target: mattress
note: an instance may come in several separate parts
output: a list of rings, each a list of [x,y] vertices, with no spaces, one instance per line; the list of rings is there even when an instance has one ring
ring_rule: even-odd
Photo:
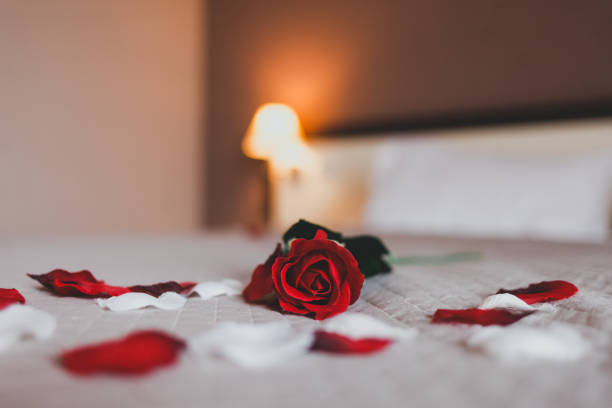
[[[361,298],[348,310],[366,313],[393,325],[418,328],[419,335],[412,341],[395,345],[376,355],[354,357],[312,353],[282,365],[260,370],[247,370],[215,357],[184,355],[178,365],[138,378],[102,376],[82,378],[65,373],[56,362],[57,353],[66,348],[117,337],[136,329],[157,328],[186,337],[226,321],[259,323],[283,319],[298,327],[316,326],[317,322],[308,318],[281,314],[258,305],[248,305],[239,297],[221,297],[206,301],[191,297],[184,308],[174,312],[150,309],[120,313],[102,310],[93,300],[55,297],[27,277],[25,273],[43,273],[59,266],[71,270],[90,269],[99,278],[116,285],[143,284],[173,279],[201,281],[229,277],[247,282],[254,266],[264,260],[274,247],[275,237],[250,238],[234,231],[189,236],[6,240],[0,242],[0,287],[16,287],[31,305],[54,314],[59,325],[52,339],[43,342],[25,341],[0,354],[1,375],[0,398],[2,407],[109,407],[116,406],[149,407],[165,406],[182,407],[258,407],[279,406],[292,407],[339,406],[362,407],[401,406],[496,407],[535,406],[544,407],[607,406],[612,399],[612,364],[610,338],[612,327],[612,244],[568,244],[522,241],[502,241],[390,236],[384,239],[396,255],[425,255],[471,250],[482,252],[481,260],[440,265],[406,265],[396,267],[392,274],[367,279]],[[500,288],[522,287],[534,281],[564,279],[575,283],[581,290],[572,298],[558,302],[556,313],[533,314],[515,324],[545,327],[557,321],[573,326],[593,345],[591,350],[582,360],[572,363],[501,363],[487,355],[466,348],[466,339],[474,328],[463,325],[431,325],[431,316],[437,308],[464,308],[478,305],[484,297]]]

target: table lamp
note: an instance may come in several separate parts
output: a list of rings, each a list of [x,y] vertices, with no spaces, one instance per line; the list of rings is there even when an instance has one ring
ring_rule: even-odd
[[[259,107],[253,116],[242,143],[242,150],[246,156],[255,159],[262,160],[267,163],[265,185],[264,222],[268,224],[274,205],[274,197],[273,184],[280,182],[297,182],[300,170],[304,169],[311,164],[313,156],[304,139],[304,133],[298,116],[294,109],[286,105],[277,103],[268,103]]]

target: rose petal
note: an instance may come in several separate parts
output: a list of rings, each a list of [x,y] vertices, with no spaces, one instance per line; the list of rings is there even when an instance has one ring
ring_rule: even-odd
[[[55,318],[47,312],[33,308],[34,307],[18,304],[14,304],[5,308],[0,311],[0,352],[8,348],[15,343],[25,338],[32,338],[40,340],[50,338],[55,329],[56,325]]]
[[[153,296],[158,297],[167,292],[173,292],[181,294],[186,294],[192,291],[192,289],[196,286],[196,282],[183,282],[179,283],[174,281],[170,281],[166,282],[158,283],[150,285],[137,285],[128,287],[129,291],[134,292],[139,292],[148,294]]]
[[[283,311],[296,314],[302,315],[306,315],[312,312],[310,312],[310,311],[298,306],[293,304],[293,303],[286,301],[281,297],[279,297],[278,300],[279,305]]]
[[[321,320],[326,319],[344,312],[347,310],[351,296],[350,286],[345,282],[338,291],[338,295],[336,299],[332,299],[333,303],[321,305],[310,303],[304,303],[303,307],[313,313],[316,320]]]
[[[313,334],[311,330],[299,332],[294,329],[285,321],[277,321],[268,323],[252,325],[229,322],[222,323],[212,330],[197,335],[190,339],[188,344],[194,352],[217,355],[238,365],[249,368],[261,368],[281,363],[304,354],[308,351],[313,341]]]
[[[318,297],[322,295],[328,294],[331,290],[331,283],[324,270],[318,269],[313,266],[301,275],[298,285],[300,289],[307,291],[312,295]]]
[[[365,276],[361,270],[356,258],[352,256],[350,252],[345,252],[340,253],[340,255],[344,260],[346,264],[349,269],[354,270],[360,271],[360,273],[351,273],[347,274],[346,279],[351,289],[351,298],[349,304],[354,304],[360,296],[363,285],[364,284]]]
[[[343,283],[345,275],[346,275],[344,270],[342,261],[337,261],[337,264],[333,259],[330,260],[328,268],[332,283],[332,288],[339,288]],[[335,302],[337,297],[339,294],[338,292],[332,289],[332,297],[330,298],[330,302]],[[336,265],[340,265],[342,269],[340,272]],[[330,254],[330,258],[334,258],[334,254]]]
[[[90,271],[86,270],[78,272],[70,272],[61,269],[57,269],[42,275],[27,274],[30,277],[36,280],[54,293],[63,296],[103,298],[120,295],[131,292],[141,292],[157,297],[166,292],[187,293],[192,290],[195,285],[195,282],[185,282],[179,283],[172,281],[159,283],[151,285],[138,285],[127,287],[115,286],[107,285],[104,281],[96,279]]]
[[[139,309],[151,306],[164,310],[177,310],[184,306],[187,300],[186,296],[180,294],[175,291],[170,291],[163,293],[157,297],[140,291],[138,292],[129,292],[122,295],[104,299],[98,298],[97,302],[100,307],[115,311],[126,311]],[[231,279],[225,279],[221,281],[201,282],[196,285],[192,283],[188,282],[179,285],[181,288],[185,288],[182,293],[192,287],[191,291],[196,293],[205,300],[209,299],[216,296],[229,295],[237,295],[241,293],[242,284],[238,281]],[[151,292],[156,293],[160,288],[167,287],[178,289],[176,282],[169,282],[172,284],[164,283],[160,284]]]
[[[534,312],[528,311],[513,312],[503,309],[489,309],[485,310],[476,308],[471,309],[456,310],[446,309],[437,309],[432,319],[432,323],[456,323],[477,324],[485,326],[492,325],[501,325],[503,326],[511,324]]]
[[[12,304],[17,303],[25,304],[25,299],[20,293],[20,292],[15,289],[8,289],[0,288],[0,310],[1,310]]]
[[[323,329],[316,332],[315,337],[315,342],[312,349],[316,350],[340,353],[365,354],[377,351],[381,351],[394,341],[406,340],[411,339],[416,335],[416,330],[412,328],[402,328],[389,325],[368,315],[357,313],[345,313],[325,321],[322,325]]]
[[[262,265],[258,265],[254,270],[251,281],[243,291],[243,296],[247,302],[256,302],[261,300],[270,294],[273,290],[273,284],[271,276],[271,272]]]
[[[231,279],[224,279],[220,281],[212,281],[199,283],[193,288],[193,292],[195,292],[204,300],[219,296],[228,296],[239,295],[242,290],[243,284],[237,280]]]
[[[271,268],[275,261],[282,253],[282,249],[280,244],[277,245],[274,251],[267,259],[265,263],[256,267],[252,275],[251,281],[243,291],[243,296],[247,302],[256,302],[264,299],[274,291],[274,284],[272,279]]]
[[[273,273],[273,280],[277,289],[279,296],[293,300],[304,302],[310,302],[315,301],[320,299],[320,297],[310,295],[303,292],[297,289],[288,281],[287,277],[288,273],[294,266],[294,264],[288,262],[282,266],[280,273],[278,277]],[[278,258],[277,262],[282,262],[284,258]]]
[[[546,328],[542,328],[522,326],[514,326],[509,328],[489,327],[480,329],[467,340],[468,347],[485,352],[493,357],[508,363],[517,364],[538,360],[565,362],[576,361],[585,355],[591,349],[590,345],[577,330],[570,326],[558,323]]]
[[[315,234],[314,238],[312,239],[319,240],[323,240],[327,239],[327,233],[322,229],[318,229]]]
[[[353,354],[368,354],[381,351],[387,347],[392,343],[392,339],[370,338],[354,339],[337,333],[333,333],[322,330],[315,331],[315,340],[310,350],[328,352],[332,353]]]
[[[112,311],[127,311],[139,309],[151,306],[164,310],[176,310],[182,308],[188,299],[186,297],[175,292],[167,292],[158,297],[155,297],[145,293],[131,292],[119,296],[111,297],[106,299],[98,298],[97,302],[100,307],[108,309]]]
[[[413,338],[417,333],[417,329],[393,326],[371,316],[361,313],[353,313],[347,312],[331,318],[325,321],[321,325],[324,331],[338,334],[355,339],[364,338],[379,338],[397,340],[408,340]]]
[[[350,285],[344,279],[346,274],[345,267],[342,263],[341,258],[337,257],[334,253],[328,252],[328,277],[330,277],[330,288],[326,296],[316,296],[313,300],[325,299],[325,302],[308,302],[308,305],[304,304],[304,308],[308,309],[315,313],[315,318],[319,319],[324,319],[323,315],[330,316],[337,314],[346,310],[350,302]],[[337,265],[342,269],[340,273]],[[347,304],[344,307],[340,305],[345,303]],[[345,289],[349,293],[344,293]],[[334,262],[339,262],[338,265]]]
[[[118,340],[114,340],[76,348],[62,353],[60,360],[63,367],[74,374],[87,375],[98,373],[134,374],[145,374],[159,367],[170,365],[176,362],[179,352],[186,346],[184,341],[160,331],[151,330],[147,331],[138,331]]]
[[[540,302],[561,300],[572,296],[579,291],[576,286],[569,282],[561,280],[556,280],[554,281],[544,281],[532,284],[525,288],[514,289],[512,290],[500,289],[496,294],[510,293],[520,298],[528,304],[531,304]]]
[[[500,294],[492,295],[488,296],[478,308],[479,309],[505,309],[513,311],[528,311],[530,312],[535,311],[535,308],[531,306],[518,297],[507,293]]]
[[[97,280],[90,271],[84,270],[77,272],[70,272],[60,269],[56,269],[45,274],[38,275],[32,274],[27,275],[36,280],[48,289],[57,294],[63,296],[105,297],[116,296],[129,292],[129,289],[122,287],[106,285],[104,281]]]
[[[315,265],[320,263],[320,265],[327,269],[328,265],[328,259],[321,254],[315,253],[313,254],[308,254],[300,259],[298,264],[296,265],[297,273],[290,281],[293,286],[297,286],[303,279],[302,276],[308,271],[312,269]],[[314,268],[320,270],[323,268],[319,267],[320,268]]]

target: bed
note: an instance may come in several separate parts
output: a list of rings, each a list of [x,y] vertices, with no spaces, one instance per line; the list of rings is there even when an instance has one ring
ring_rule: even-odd
[[[4,375],[0,387],[1,406],[46,407],[174,406],[249,407],[280,406],[304,407],[323,406],[437,406],[474,407],[479,406],[606,407],[612,399],[612,368],[610,336],[612,332],[612,243],[582,244],[505,240],[404,236],[384,236],[392,252],[401,255],[446,253],[462,250],[480,251],[482,259],[443,265],[408,265],[396,267],[392,273],[367,280],[361,298],[348,310],[367,313],[391,324],[419,329],[419,335],[409,343],[395,345],[378,355],[354,357],[309,354],[288,364],[252,372],[215,358],[184,356],[178,365],[138,379],[110,377],[75,378],[60,369],[55,359],[61,349],[112,338],[139,328],[161,328],[185,337],[223,321],[264,322],[285,319],[296,327],[315,326],[317,322],[307,318],[280,314],[263,306],[248,305],[239,297],[222,297],[205,301],[192,297],[181,311],[144,310],[117,314],[102,310],[92,300],[55,297],[27,277],[25,273],[42,273],[58,266],[74,270],[88,267],[98,276],[115,284],[146,283],[169,279],[202,281],[207,279],[233,277],[247,283],[254,265],[262,261],[277,242],[273,235],[256,238],[231,230],[197,235],[153,237],[119,237],[68,239],[6,240],[0,242],[0,287],[17,287],[31,305],[55,315],[59,325],[52,339],[44,342],[26,341],[0,355]],[[472,327],[430,324],[431,314],[438,308],[462,308],[477,304],[482,298],[502,287],[519,287],[532,282],[563,278],[576,284],[580,290],[576,296],[558,303],[556,313],[528,316],[515,325],[547,326],[555,322],[565,322],[580,331],[593,347],[582,360],[572,363],[530,363],[504,364],[464,346]]]
[[[289,175],[272,173],[272,221],[278,230],[285,229],[299,218],[305,218],[341,229],[360,227],[369,231],[465,236],[521,238],[590,242],[600,242],[606,239],[612,226],[612,120],[608,118],[571,120],[383,133],[371,133],[348,136],[335,135],[312,138],[311,147],[313,152],[310,164]]]

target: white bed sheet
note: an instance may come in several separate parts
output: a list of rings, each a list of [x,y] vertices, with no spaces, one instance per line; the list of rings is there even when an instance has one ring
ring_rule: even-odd
[[[604,245],[576,245],[527,242],[404,237],[388,237],[389,247],[398,255],[445,253],[460,250],[480,250],[484,256],[481,261],[432,266],[401,266],[388,275],[368,279],[360,299],[349,310],[366,313],[395,325],[418,328],[420,334],[412,341],[367,358],[310,354],[284,365],[261,371],[249,371],[214,358],[189,359],[185,355],[177,366],[162,370],[142,379],[109,377],[75,378],[59,368],[54,359],[61,349],[120,336],[132,330],[155,327],[186,337],[223,321],[266,322],[285,318],[294,326],[313,326],[319,323],[307,318],[280,314],[264,307],[247,305],[238,297],[223,297],[205,301],[194,296],[181,311],[167,311],[148,309],[118,314],[100,309],[93,300],[55,297],[24,274],[43,273],[57,267],[73,270],[88,268],[99,278],[113,284],[145,284],[169,279],[198,281],[230,277],[247,281],[254,266],[265,259],[276,242],[271,236],[257,241],[234,232],[176,237],[167,237],[6,240],[0,242],[0,287],[17,287],[31,305],[55,315],[59,325],[52,339],[43,343],[25,342],[1,354],[0,406],[5,407],[104,407],[119,406],[142,407],[241,407],[288,406],[294,408],[322,406],[372,407],[395,406],[504,407],[528,406],[549,407],[606,407],[612,399],[612,364],[610,338],[612,331],[612,242]],[[593,350],[580,362],[562,365],[549,363],[506,365],[466,348],[464,343],[474,328],[463,326],[431,325],[430,316],[438,308],[463,308],[478,305],[484,297],[502,287],[511,288],[549,279],[567,279],[581,288],[576,296],[558,303],[557,313],[534,314],[515,324],[544,327],[555,322],[564,322],[578,329],[593,345]]]

